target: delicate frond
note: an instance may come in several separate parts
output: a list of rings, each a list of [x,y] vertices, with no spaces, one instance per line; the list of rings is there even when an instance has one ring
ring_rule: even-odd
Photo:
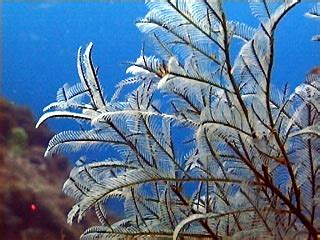
[[[47,120],[51,118],[69,118],[79,120],[87,121],[91,121],[92,119],[93,118],[86,114],[75,113],[67,111],[53,111],[55,112],[50,112],[43,114],[36,124],[36,128],[37,128],[41,125]]]
[[[110,101],[106,100],[92,60],[92,42],[83,51],[79,47],[77,65],[80,83],[70,86],[66,84],[58,90],[56,101],[47,106],[36,127],[53,118],[65,118],[81,122],[81,131],[65,131],[57,134],[50,140],[45,155],[69,151],[100,150],[106,153],[106,158],[99,161],[81,158],[76,163],[63,187],[63,191],[76,202],[68,214],[67,221],[70,225],[76,218],[79,222],[90,209],[94,209],[101,226],[91,227],[84,232],[80,239],[166,239],[170,238],[193,239],[317,239],[320,231],[320,158],[320,89],[319,66],[312,69],[306,76],[306,80],[291,91],[286,84],[282,90],[272,84],[276,50],[276,30],[283,18],[300,0],[263,1],[249,0],[249,6],[253,14],[260,22],[258,26],[252,27],[245,24],[227,19],[222,0],[146,0],[149,11],[145,17],[136,22],[137,27],[153,41],[155,56],[146,56],[143,48],[140,55],[127,69],[128,78],[119,82]],[[125,213],[117,223],[110,223],[109,212],[111,199],[118,201]],[[319,19],[319,3],[305,15],[315,19]],[[233,56],[234,43],[241,44],[239,52]],[[111,151],[103,151],[108,147],[112,147]],[[235,42],[233,38],[243,40]],[[123,91],[127,86],[129,91]]]
[[[91,146],[98,144],[122,145],[126,145],[126,142],[119,140],[115,132],[111,130],[91,130],[89,131],[70,131],[62,132],[54,136],[49,142],[48,147],[45,153],[45,157],[51,155],[54,153],[59,153],[62,151],[79,151],[82,147],[88,148]]]
[[[320,19],[320,4],[318,3],[316,4],[315,5],[315,6],[310,9],[305,15],[307,17],[318,19]]]
[[[78,59],[77,63],[78,73],[82,84],[88,89],[94,108],[97,108],[103,110],[105,106],[105,101],[103,96],[102,89],[98,80],[97,74],[92,61],[91,56],[91,55],[93,44],[91,43],[90,42],[82,55],[82,51],[81,47],[79,48],[78,53]]]
[[[231,30],[233,35],[233,37],[238,38],[246,42],[252,39],[257,30],[254,28],[249,26],[244,23],[236,22],[230,22],[229,25],[231,26]]]

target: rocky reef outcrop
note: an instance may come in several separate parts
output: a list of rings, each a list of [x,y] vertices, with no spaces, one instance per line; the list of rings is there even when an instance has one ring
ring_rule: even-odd
[[[35,124],[31,111],[27,108],[14,106],[0,97],[0,210],[0,239],[20,240],[36,240],[41,239],[52,240],[56,239],[63,240],[79,239],[80,234],[90,225],[94,225],[97,220],[93,215],[89,215],[81,224],[71,227],[66,222],[66,216],[73,204],[71,199],[67,198],[61,191],[62,186],[70,171],[70,166],[68,160],[62,156],[55,156],[50,159],[44,159],[43,155],[46,146],[52,134],[45,125],[37,129],[34,128]]]

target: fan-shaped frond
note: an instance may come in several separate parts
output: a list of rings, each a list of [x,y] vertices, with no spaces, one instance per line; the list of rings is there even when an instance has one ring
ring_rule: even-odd
[[[165,180],[163,181],[174,179],[174,177],[150,167],[145,167],[144,169],[132,170],[126,172],[120,176],[113,178],[109,178],[102,181],[91,188],[87,195],[84,196],[81,200],[75,207],[80,210],[75,212],[68,218],[73,219],[78,214],[78,222],[82,218],[84,213],[90,208],[96,204],[106,199],[108,195],[115,191],[126,188],[132,187],[136,185],[144,183]]]
[[[50,112],[43,114],[36,124],[36,128],[37,128],[41,125],[47,120],[51,118],[69,118],[84,121],[91,121],[92,119],[93,118],[89,115],[85,114],[75,113],[67,111],[53,111],[55,112]]]
[[[304,15],[311,18],[319,19],[320,17],[320,5],[318,2],[315,6],[310,9],[311,10]]]
[[[229,26],[230,25],[233,36],[233,37],[238,38],[246,42],[247,41],[251,40],[256,32],[256,29],[247,25],[244,23],[236,22],[232,22],[233,21],[229,22]]]
[[[270,20],[273,12],[276,4],[277,6],[279,2],[285,2],[283,1],[264,0],[261,1],[249,0],[250,7],[253,15],[258,18],[261,22],[264,22]]]
[[[79,151],[80,148],[88,148],[94,145],[99,144],[122,145],[126,145],[126,142],[119,140],[117,135],[115,131],[110,130],[101,130],[79,131],[70,131],[62,132],[54,136],[49,142],[48,147],[44,156],[48,156],[54,153],[58,153],[62,151]]]
[[[82,84],[88,89],[92,103],[94,108],[103,109],[104,109],[105,105],[105,101],[103,96],[102,89],[98,80],[97,74],[92,61],[91,57],[91,53],[93,45],[94,44],[90,43],[89,44],[85,50],[84,54],[82,56],[82,51],[81,47],[79,48],[78,53],[78,62],[77,60],[78,73]]]
[[[82,239],[172,238],[195,239],[231,239],[253,238],[282,239],[315,238],[319,235],[320,209],[320,164],[319,131],[320,88],[319,67],[312,69],[304,82],[291,93],[287,85],[280,91],[272,83],[276,42],[276,29],[282,19],[301,0],[279,1],[268,0],[260,1],[249,0],[251,11],[260,21],[258,28],[249,27],[245,24],[227,19],[222,0],[146,0],[149,11],[143,19],[137,21],[136,26],[152,39],[157,56],[146,56],[143,49],[139,58],[128,67],[127,72],[131,76],[117,84],[115,92],[110,102],[106,101],[91,57],[93,46],[90,42],[83,53],[80,47],[78,52],[77,65],[80,82],[73,86],[65,85],[58,90],[56,101],[45,108],[46,113],[39,119],[36,128],[50,118],[64,118],[86,122],[81,131],[65,131],[54,136],[48,144],[46,155],[63,152],[112,146],[117,159],[108,158],[99,162],[78,160],[62,190],[77,202],[68,214],[67,222],[71,224],[77,218],[79,222],[88,210],[93,208],[102,226],[91,227],[83,233]],[[118,200],[125,210],[121,221],[111,224],[109,220],[109,199]],[[233,38],[242,39],[240,49],[233,62]],[[305,15],[318,19],[319,3]],[[130,85],[130,91],[125,97],[122,90]]]

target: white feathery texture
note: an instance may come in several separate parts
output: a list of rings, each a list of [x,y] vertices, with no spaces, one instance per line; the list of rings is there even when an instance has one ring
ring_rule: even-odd
[[[146,0],[149,11],[144,18],[137,21],[136,26],[153,41],[156,56],[146,56],[143,49],[137,60],[131,63],[126,72],[130,76],[118,83],[110,100],[105,99],[92,59],[93,43],[89,44],[83,52],[79,47],[77,65],[80,82],[72,86],[66,84],[58,90],[56,101],[47,106],[36,127],[53,118],[63,118],[72,119],[79,123],[81,130],[69,130],[56,134],[49,143],[45,155],[49,156],[56,153],[87,150],[103,152],[107,158],[99,160],[80,157],[63,187],[63,191],[77,202],[68,214],[67,222],[71,224],[76,218],[79,222],[90,209],[94,209],[101,225],[88,228],[80,238],[85,240],[94,239],[158,238],[229,239],[315,239],[320,232],[320,115],[320,82],[319,67],[310,71],[305,80],[291,92],[286,84],[282,90],[272,84],[272,80],[277,37],[275,33],[283,17],[302,1],[297,0],[281,1],[266,0],[260,1],[248,0],[253,15],[261,22],[253,28],[244,23],[226,19],[223,0]],[[109,218],[109,199],[116,199],[123,206],[125,214],[118,222],[111,222]],[[319,20],[319,4],[315,4],[305,16]],[[242,44],[234,60],[230,57],[234,38],[241,39],[236,44]],[[124,96],[123,91],[129,86],[132,90]]]

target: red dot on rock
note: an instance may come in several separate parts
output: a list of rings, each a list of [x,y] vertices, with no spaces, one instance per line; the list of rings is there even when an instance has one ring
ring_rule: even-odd
[[[34,212],[38,210],[38,208],[36,204],[32,203],[30,206],[31,211]]]

